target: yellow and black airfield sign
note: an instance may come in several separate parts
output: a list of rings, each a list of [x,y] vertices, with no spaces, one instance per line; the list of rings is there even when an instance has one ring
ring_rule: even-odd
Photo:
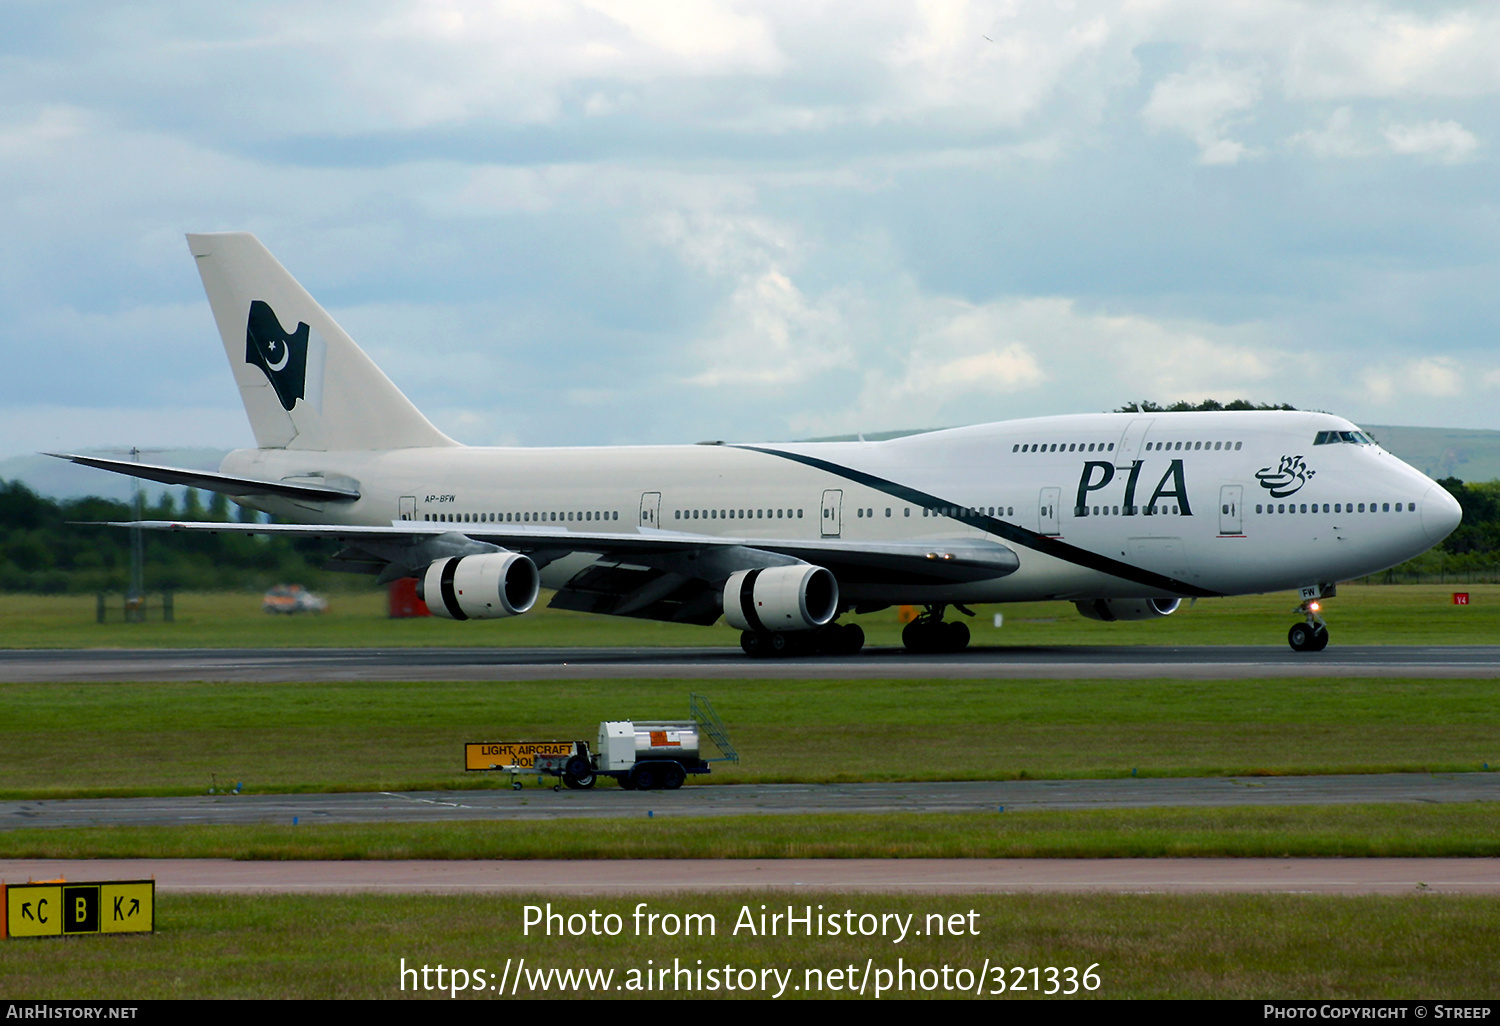
[[[0,885],[0,898],[4,905],[5,915],[0,937],[31,937],[110,933],[154,932],[154,880],[144,880],[72,883],[59,880],[37,883]]]
[[[555,757],[573,755],[575,747],[574,742],[546,741],[515,741],[511,742],[474,742],[465,744],[465,770],[470,771],[514,768],[531,769],[537,756]]]

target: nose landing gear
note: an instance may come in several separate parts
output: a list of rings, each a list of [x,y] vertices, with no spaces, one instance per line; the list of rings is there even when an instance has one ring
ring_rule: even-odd
[[[1321,651],[1327,647],[1329,640],[1329,632],[1326,624],[1319,614],[1321,607],[1320,599],[1308,597],[1293,611],[1303,614],[1305,622],[1292,625],[1288,633],[1288,643],[1293,650],[1299,652],[1314,652]]]

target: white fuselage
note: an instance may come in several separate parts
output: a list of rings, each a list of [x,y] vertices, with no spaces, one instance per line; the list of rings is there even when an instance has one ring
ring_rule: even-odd
[[[999,422],[875,442],[555,448],[436,448],[327,452],[266,449],[235,451],[224,462],[222,472],[264,479],[348,480],[358,488],[359,501],[302,504],[276,499],[252,500],[261,508],[294,522],[381,526],[405,520],[498,524],[593,533],[666,531],[753,540],[838,538],[857,543],[992,537],[1016,551],[1021,567],[1003,578],[937,586],[840,580],[844,598],[859,602],[975,602],[1241,594],[1281,590],[1364,575],[1409,559],[1444,538],[1459,522],[1459,506],[1437,483],[1375,445],[1341,441],[1314,445],[1321,432],[1357,432],[1350,422],[1330,415],[1294,412],[1209,412],[1156,414],[1086,414]],[[545,565],[542,583],[559,588],[596,558],[583,550]],[[1118,575],[1094,557],[1186,584],[1180,589]]]

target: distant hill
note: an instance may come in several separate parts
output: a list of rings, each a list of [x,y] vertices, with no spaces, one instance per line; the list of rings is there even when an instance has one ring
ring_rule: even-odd
[[[1369,425],[1361,425],[1363,429],[1372,434],[1383,447],[1434,479],[1456,477],[1467,482],[1500,480],[1500,431]]]

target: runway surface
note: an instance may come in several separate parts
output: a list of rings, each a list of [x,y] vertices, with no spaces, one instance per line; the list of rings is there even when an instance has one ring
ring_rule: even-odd
[[[871,648],[856,656],[753,660],[734,648],[494,648],[14,650],[0,652],[0,680],[12,682],[195,681],[261,682],[395,680],[737,679],[859,679],[882,678],[997,679],[1149,678],[1230,679],[1298,676],[1472,678],[1500,678],[1500,646],[1333,646],[1321,653],[1294,653],[1286,646],[1118,646],[976,647],[957,654],[915,656],[899,648]]]
[[[839,784],[689,785],[676,792],[629,792],[610,785],[590,791],[556,791],[533,784],[520,791],[502,790],[439,792],[212,796],[0,802],[0,830],[41,827],[258,824],[417,823],[475,820],[528,820],[837,813],[960,812],[1167,807],[1208,807],[1500,801],[1500,773],[1461,774],[1384,774],[1332,776]]]
[[[1428,894],[1500,895],[1500,859],[1246,859],[1075,859],[743,860],[261,862],[183,859],[141,860],[0,860],[0,879],[10,883],[63,878],[73,882],[155,878],[160,892],[341,893],[595,894],[628,897],[652,893],[769,890],[951,894],[1065,892],[1201,894],[1205,893]]]

